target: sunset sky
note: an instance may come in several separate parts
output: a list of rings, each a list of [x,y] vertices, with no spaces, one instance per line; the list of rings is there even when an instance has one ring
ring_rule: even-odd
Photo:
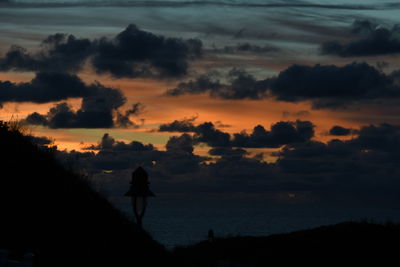
[[[253,0],[170,1],[166,0],[120,1],[106,0],[0,0],[0,120],[21,120],[33,135],[53,139],[64,159],[71,156],[71,150],[85,160],[77,164],[101,179],[109,179],[104,171],[109,170],[120,178],[139,164],[149,165],[161,190],[171,184],[181,184],[182,190],[231,191],[228,187],[222,190],[220,184],[233,179],[232,187],[254,192],[257,188],[272,188],[276,194],[283,192],[292,199],[294,195],[326,195],[326,188],[364,195],[378,184],[377,195],[396,184],[396,176],[400,171],[396,164],[400,142],[400,31],[399,20],[400,4],[392,0],[275,0],[271,1]],[[322,156],[315,152],[318,147],[330,151],[333,139],[341,139],[339,146],[349,152],[344,157],[327,151]],[[133,141],[154,145],[152,149],[117,148],[118,142],[126,146]],[[112,159],[89,158],[85,157],[87,150],[97,153],[116,152]],[[233,178],[226,174],[238,161],[243,161],[243,174]],[[189,168],[186,172],[169,170],[165,158],[175,157],[176,168]],[[165,151],[174,155],[127,155],[126,150],[143,153]],[[238,181],[248,175],[247,164],[257,173],[243,185]],[[382,173],[392,173],[390,177],[381,180]],[[351,182],[342,183],[342,179],[352,176]],[[123,167],[116,167],[118,162],[129,162]],[[350,170],[359,170],[356,179]],[[261,181],[270,174],[276,178]],[[377,166],[372,172],[367,166]],[[308,166],[314,171],[303,171]],[[188,154],[193,161],[188,164]],[[345,160],[352,157],[352,164]],[[191,172],[191,164],[197,165]]]

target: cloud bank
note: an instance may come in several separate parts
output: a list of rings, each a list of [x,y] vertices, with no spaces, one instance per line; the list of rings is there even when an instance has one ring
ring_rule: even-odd
[[[398,194],[400,169],[398,165],[400,142],[400,126],[388,124],[362,126],[353,139],[346,141],[333,139],[325,143],[309,139],[285,145],[274,154],[280,158],[274,163],[266,163],[260,155],[250,157],[245,148],[221,147],[211,147],[209,155],[214,157],[213,162],[206,156],[201,157],[193,154],[193,137],[188,134],[170,137],[165,151],[158,150],[150,144],[145,144],[135,141],[128,143],[120,142],[105,133],[99,144],[89,149],[97,149],[99,153],[85,152],[57,152],[59,159],[66,163],[75,162],[75,166],[94,174],[98,183],[106,183],[112,194],[121,195],[128,184],[129,172],[137,166],[142,165],[149,171],[153,188],[161,193],[172,192],[199,193],[232,193],[236,192],[274,194],[290,193],[295,196],[292,201],[296,201],[296,195],[305,197],[300,201],[339,203],[371,203],[375,205],[398,205],[400,199]],[[102,170],[108,170],[107,175]]]
[[[228,75],[227,83],[221,82],[219,75],[212,72],[201,75],[194,80],[180,83],[177,87],[167,90],[166,95],[173,96],[177,96],[187,94],[208,94],[212,97],[226,99],[247,99],[258,100],[268,98],[274,98],[280,101],[293,102],[310,101],[314,109],[346,107],[365,101],[371,101],[380,99],[397,98],[400,96],[400,90],[396,73],[388,75],[366,63],[359,63],[355,62],[344,66],[328,65],[316,65],[312,66],[300,65],[293,65],[282,71],[275,77],[269,78],[262,80],[258,80],[253,76],[242,70],[232,70]]]
[[[391,28],[384,27],[367,20],[356,20],[353,25],[352,31],[355,35],[357,39],[348,43],[341,43],[337,41],[332,41],[326,42],[321,45],[321,50],[322,54],[330,54],[344,57],[367,56],[374,56],[392,54],[400,53],[400,25],[395,25]]]
[[[104,37],[92,40],[59,33],[48,36],[41,44],[40,52],[30,52],[21,47],[12,46],[0,60],[0,71],[27,71],[40,72],[44,71],[77,72],[87,63],[98,73],[106,73],[118,78],[123,77],[128,77],[132,78],[141,77],[166,78],[183,76],[187,73],[190,61],[202,56],[202,44],[200,40],[194,39],[186,40],[166,37],[141,30],[136,26],[132,24],[113,38]]]

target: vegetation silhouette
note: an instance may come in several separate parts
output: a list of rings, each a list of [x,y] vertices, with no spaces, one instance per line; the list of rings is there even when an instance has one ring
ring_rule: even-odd
[[[0,121],[0,164],[1,168],[0,185],[0,248],[10,250],[22,255],[26,252],[31,252],[35,254],[35,266],[157,266],[164,265],[168,254],[163,246],[154,241],[146,232],[142,231],[123,214],[112,206],[106,199],[91,189],[87,181],[82,177],[62,167],[54,158],[52,148],[47,149],[34,145],[30,136],[21,134],[20,128]]]

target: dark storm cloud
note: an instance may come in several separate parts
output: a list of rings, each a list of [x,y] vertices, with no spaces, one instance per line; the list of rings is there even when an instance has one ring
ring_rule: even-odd
[[[362,56],[371,56],[400,53],[400,28],[398,24],[389,29],[367,20],[362,21],[355,21],[352,31],[356,36],[357,40],[344,44],[337,41],[331,41],[323,43],[321,47],[322,54],[331,54],[343,57]]]
[[[201,75],[197,79],[186,82],[179,83],[177,87],[172,89],[167,90],[166,94],[170,96],[177,96],[185,94],[200,94],[207,93],[212,97],[227,99],[261,99],[266,97],[266,91],[268,90],[269,80],[258,80],[250,74],[242,70],[232,69],[228,75],[228,83],[222,83],[219,79],[219,74],[215,72],[211,72]]]
[[[335,125],[329,131],[329,135],[338,136],[345,136],[349,135],[353,133],[353,130],[350,128],[346,128],[341,126]]]
[[[271,97],[281,101],[292,102],[311,101],[313,108],[334,108],[352,105],[358,102],[389,98],[398,98],[400,91],[399,87],[396,83],[398,76],[395,71],[392,75],[387,75],[374,67],[364,63],[352,63],[344,66],[326,65],[305,66],[307,65],[293,65],[282,71],[275,77],[259,80],[244,71],[235,69],[231,70],[228,76],[228,82],[224,83],[220,81],[218,73],[212,72],[201,75],[196,79],[180,83],[176,88],[167,90],[166,94],[170,96],[177,96],[185,94],[209,94],[210,96],[225,99],[250,99],[257,100]]]
[[[200,57],[202,53],[202,44],[200,40],[194,39],[185,40],[176,38],[169,38],[144,31],[132,24],[113,38],[103,38],[91,40],[85,38],[81,39],[71,35],[57,33],[49,36],[43,41],[39,52],[29,52],[23,48],[15,46],[11,47],[4,57],[0,59],[0,70],[5,71],[13,70],[18,71],[60,71],[75,72],[80,70],[85,62],[89,62],[97,73],[109,73],[115,77],[155,77],[159,78],[178,77],[186,74],[191,60]]]
[[[57,104],[49,110],[49,112],[45,115],[34,112],[26,117],[25,122],[31,124],[37,124],[47,126],[51,128],[109,128],[119,126],[114,120],[114,113],[118,112],[118,110],[126,101],[125,97],[122,92],[116,89],[105,87],[99,83],[95,83],[90,86],[93,93],[82,98],[82,102],[80,108],[76,111],[72,110],[70,106],[65,102]]]
[[[41,72],[36,74],[35,78],[32,79],[31,82],[25,83],[13,83],[9,81],[0,81],[0,103],[9,102],[28,102],[43,103],[62,100],[75,97],[85,97],[96,94],[99,90],[100,86],[95,84],[87,85],[79,79],[80,78],[75,75],[63,73],[57,73],[53,72],[49,73],[45,73]]]

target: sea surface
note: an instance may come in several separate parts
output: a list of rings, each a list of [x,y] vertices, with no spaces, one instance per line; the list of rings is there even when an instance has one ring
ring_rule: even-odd
[[[193,199],[174,199],[150,198],[143,222],[144,227],[156,240],[171,249],[177,246],[189,245],[207,239],[208,230],[213,229],[216,237],[237,236],[264,236],[306,229],[324,225],[330,225],[347,221],[364,221],[380,223],[391,222],[400,222],[400,209],[376,207],[355,207],[343,205],[339,206],[308,204],[284,204],[268,203],[263,201],[251,199]],[[114,201],[115,205],[131,217],[133,217],[130,204],[127,198],[119,201]]]

